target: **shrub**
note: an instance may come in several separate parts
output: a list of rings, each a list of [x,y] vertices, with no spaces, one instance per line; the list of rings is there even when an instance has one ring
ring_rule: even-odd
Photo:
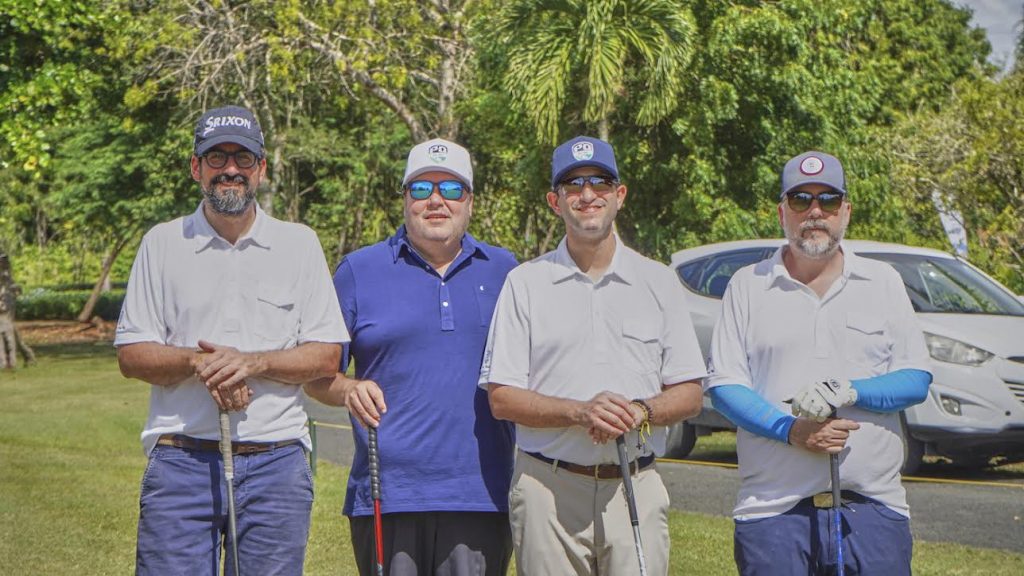
[[[21,320],[75,320],[89,298],[91,291],[87,290],[57,291],[37,288],[19,296],[16,305],[16,319]],[[94,311],[94,315],[99,315],[103,320],[117,320],[124,296],[124,290],[113,290],[101,294]]]

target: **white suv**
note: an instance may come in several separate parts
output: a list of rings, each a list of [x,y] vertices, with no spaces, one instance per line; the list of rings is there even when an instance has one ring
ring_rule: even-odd
[[[945,456],[964,466],[985,466],[992,457],[1000,456],[1009,461],[1024,461],[1024,304],[1018,296],[964,260],[939,250],[884,243],[846,240],[843,244],[861,256],[888,262],[901,274],[925,337],[932,360],[933,383],[926,401],[905,411],[903,420],[907,451],[904,473],[914,473],[925,454]],[[730,278],[738,269],[768,257],[786,241],[777,239],[729,242],[696,247],[673,254],[671,264],[687,289],[686,297],[702,351],[707,359],[711,335],[721,307],[721,299]],[[697,436],[734,426],[713,410],[707,397],[702,414],[672,429],[666,456],[681,458],[690,453]]]

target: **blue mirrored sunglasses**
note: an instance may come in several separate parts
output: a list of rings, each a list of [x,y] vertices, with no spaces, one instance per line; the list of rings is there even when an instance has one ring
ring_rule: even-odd
[[[442,197],[447,200],[461,200],[466,192],[466,187],[462,182],[455,180],[446,180],[436,183],[425,180],[411,181],[406,187],[410,195],[413,199],[420,200],[426,199],[430,197],[436,187]]]

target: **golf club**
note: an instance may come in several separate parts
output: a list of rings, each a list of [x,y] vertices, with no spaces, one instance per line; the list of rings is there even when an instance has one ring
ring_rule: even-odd
[[[635,545],[637,553],[641,576],[647,576],[645,558],[639,528],[639,524],[635,497],[632,484],[625,440],[625,434],[616,437],[616,442],[619,458],[623,481],[634,538]]]
[[[381,497],[380,468],[377,437],[377,428],[368,426],[368,442],[369,464],[371,487],[371,494],[373,499],[374,509],[375,566],[375,572],[377,576],[383,576],[383,557],[384,559],[381,507]]]
[[[842,547],[841,518],[841,490],[839,470],[839,454],[830,454],[830,470],[832,493],[832,501],[833,525],[835,534],[836,548],[837,576],[844,576],[844,559]],[[830,418],[837,418],[837,410],[833,408]]]
[[[227,488],[228,504],[229,528],[235,576],[240,576],[237,542],[236,515],[233,482],[234,473],[229,412],[221,409],[219,413],[220,431],[220,440],[219,445],[223,461],[224,475]]]

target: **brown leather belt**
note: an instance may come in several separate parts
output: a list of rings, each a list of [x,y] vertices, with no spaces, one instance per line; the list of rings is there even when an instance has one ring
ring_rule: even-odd
[[[172,446],[187,450],[207,452],[220,452],[219,441],[198,439],[178,434],[163,434],[157,441],[157,445]],[[299,439],[285,441],[265,443],[249,442],[232,442],[232,455],[248,455],[266,452],[283,447],[298,443]]]
[[[541,461],[558,467],[574,473],[598,479],[616,479],[622,477],[620,464],[603,464],[587,466],[549,458],[540,453],[528,452],[523,453]],[[655,460],[653,454],[633,460],[629,465],[634,474],[653,465]]]

